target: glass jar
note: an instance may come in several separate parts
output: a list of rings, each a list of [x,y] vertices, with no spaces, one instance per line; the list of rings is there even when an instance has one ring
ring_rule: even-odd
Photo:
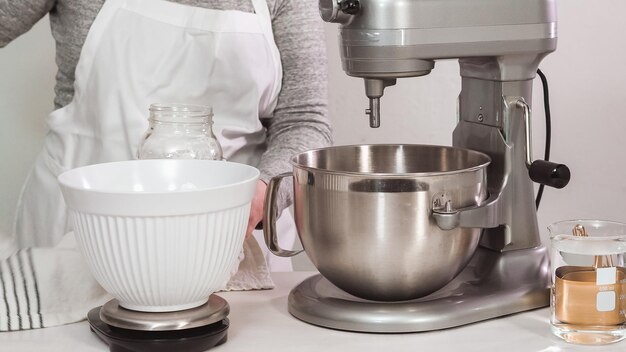
[[[551,239],[551,326],[554,334],[569,342],[583,344],[602,344],[616,342],[626,338],[626,270],[625,266],[626,248],[626,224],[611,221],[591,220],[577,220],[554,223],[548,227]]]
[[[140,143],[137,154],[139,159],[195,159],[222,160],[222,149],[212,130],[213,118],[212,108],[207,106],[182,104],[151,104],[150,109],[149,126]]]

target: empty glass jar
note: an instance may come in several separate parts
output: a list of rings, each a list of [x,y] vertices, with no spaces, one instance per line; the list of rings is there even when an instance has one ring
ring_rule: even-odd
[[[213,118],[212,108],[207,106],[183,104],[151,104],[150,109],[149,126],[140,143],[137,154],[139,159],[199,159],[222,160],[222,149],[212,130]]]
[[[626,224],[610,221],[590,220],[561,221],[548,227],[551,237],[552,292],[551,297],[551,325],[553,333],[569,342],[584,344],[600,344],[616,342],[626,338],[626,271],[625,266],[626,244]]]

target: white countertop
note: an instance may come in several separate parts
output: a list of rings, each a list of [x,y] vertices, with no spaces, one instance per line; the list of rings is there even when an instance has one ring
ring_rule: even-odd
[[[375,351],[497,351],[543,351],[547,352],[568,351],[626,351],[626,342],[602,346],[579,346],[566,343],[551,335],[549,325],[549,309],[542,309],[477,323],[457,328],[431,332],[402,334],[373,334],[338,331],[314,326],[298,320],[287,312],[287,296],[291,288],[315,273],[311,272],[274,273],[275,290],[218,293],[230,303],[228,342],[211,350],[217,352],[240,351]],[[0,351],[57,351],[61,352],[108,351],[108,347],[90,331],[87,321],[64,326],[26,331],[0,333]]]

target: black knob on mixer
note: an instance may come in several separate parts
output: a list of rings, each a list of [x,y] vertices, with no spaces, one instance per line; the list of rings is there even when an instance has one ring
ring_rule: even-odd
[[[351,15],[355,15],[359,12],[360,8],[360,2],[357,0],[345,0],[340,2],[340,10],[345,13]]]
[[[529,176],[533,182],[560,189],[564,187],[569,183],[571,174],[569,168],[563,164],[559,164],[543,160],[536,160],[529,166]]]

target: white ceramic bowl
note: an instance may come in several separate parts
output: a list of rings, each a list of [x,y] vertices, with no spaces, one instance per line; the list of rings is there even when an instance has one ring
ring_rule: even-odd
[[[243,244],[251,204],[259,174],[259,170],[247,165],[222,161],[190,160],[134,160],[93,165],[74,169],[61,174],[58,179],[72,218],[78,243],[94,276],[104,289],[117,299],[122,307],[138,311],[161,312],[188,309],[204,304],[212,293],[224,287],[234,267]]]

